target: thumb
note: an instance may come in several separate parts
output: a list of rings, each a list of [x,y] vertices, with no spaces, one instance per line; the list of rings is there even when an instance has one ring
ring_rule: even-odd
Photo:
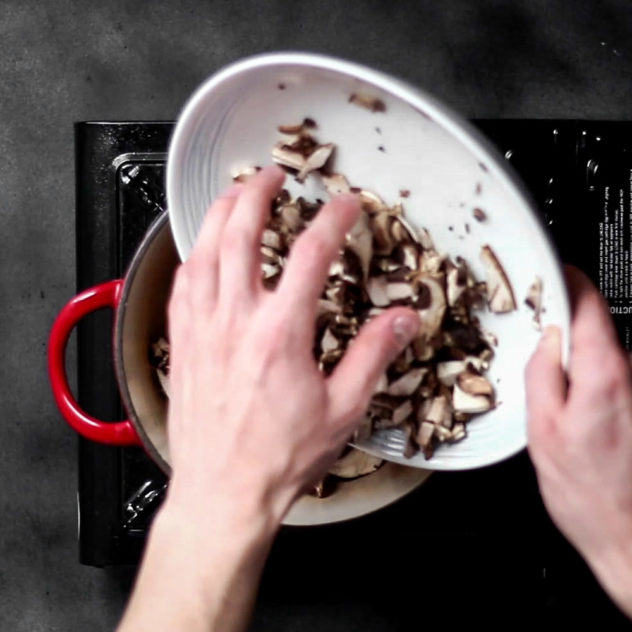
[[[561,332],[557,327],[551,326],[546,328],[539,344],[528,364],[525,372],[528,419],[528,430],[530,447],[537,449],[547,444],[556,432],[556,421],[564,405],[566,393],[566,377],[561,361]]]
[[[342,425],[350,425],[350,430],[364,415],[378,379],[390,364],[415,337],[419,328],[419,318],[412,309],[397,307],[388,310],[364,326],[328,380],[329,409],[331,418]]]

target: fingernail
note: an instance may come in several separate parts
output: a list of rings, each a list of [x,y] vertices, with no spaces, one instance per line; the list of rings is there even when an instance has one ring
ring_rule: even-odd
[[[560,345],[561,335],[560,331],[558,327],[553,325],[548,325],[544,330],[541,337],[539,344],[545,348],[557,351]]]
[[[349,205],[360,206],[360,200],[358,195],[354,193],[343,193],[335,196],[337,200]]]
[[[264,167],[258,173],[264,173],[266,177],[270,177],[279,178],[284,180],[287,175],[287,173],[280,165],[276,164],[272,164]]]
[[[393,320],[392,327],[393,333],[399,345],[403,348],[413,340],[417,333],[419,325],[417,319],[409,316],[398,316]]]
[[[219,197],[222,198],[235,198],[240,195],[244,188],[244,183],[235,183],[221,194]]]

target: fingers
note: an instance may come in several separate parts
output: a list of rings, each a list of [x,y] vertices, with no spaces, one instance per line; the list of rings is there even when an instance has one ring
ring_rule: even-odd
[[[605,300],[587,276],[578,269],[571,266],[566,266],[566,276],[573,309],[573,319],[571,343],[573,348],[581,352],[594,347],[606,347],[619,346],[616,332]]]
[[[215,298],[217,291],[219,271],[219,250],[224,228],[240,194],[244,189],[244,184],[235,184],[215,200],[207,212],[190,257],[184,265],[185,270],[189,270],[196,274],[199,272],[200,278],[204,280],[205,290],[205,298]]]
[[[554,433],[557,420],[565,402],[566,392],[566,378],[561,359],[561,333],[558,327],[551,326],[546,328],[535,352],[528,363],[526,370],[526,393],[528,417],[528,430],[530,441],[537,447]]]
[[[299,321],[313,320],[317,304],[327,278],[330,265],[338,253],[344,241],[346,233],[350,230],[360,214],[360,205],[356,195],[340,195],[324,205],[310,226],[298,238],[292,248],[289,259],[277,290],[279,298],[287,308],[297,315]]]
[[[277,166],[270,166],[264,168],[245,184],[223,232],[220,248],[220,294],[230,299],[238,295],[243,296],[256,291],[260,286],[260,242],[264,224],[269,216],[272,199],[278,192],[285,177],[285,172]]]
[[[388,310],[364,326],[328,380],[328,389],[330,416],[338,424],[352,428],[361,418],[365,412],[379,377],[416,335],[419,328],[419,318],[413,310],[402,307],[396,307]]]
[[[567,277],[574,308],[571,341],[571,355],[569,367],[569,376],[571,384],[571,393],[588,401],[607,401],[620,388],[627,388],[630,380],[630,366],[621,346],[605,300],[588,278],[580,271],[575,268],[567,267]]]

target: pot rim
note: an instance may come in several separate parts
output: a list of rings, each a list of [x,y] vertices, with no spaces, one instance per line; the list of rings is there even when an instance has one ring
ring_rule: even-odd
[[[160,233],[164,230],[169,229],[169,214],[165,209],[151,224],[135,252],[124,278],[120,300],[116,313],[113,339],[114,343],[114,362],[119,391],[124,407],[134,428],[140,439],[145,450],[153,460],[167,476],[171,477],[171,468],[156,448],[146,432],[133,404],[123,360],[123,346],[122,342],[123,326],[128,299],[133,289],[135,279],[141,264]]]

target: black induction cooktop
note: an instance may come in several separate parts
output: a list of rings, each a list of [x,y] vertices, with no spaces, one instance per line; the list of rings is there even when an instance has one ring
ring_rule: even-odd
[[[624,621],[596,584],[583,562],[553,527],[543,507],[530,461],[525,452],[494,466],[469,472],[436,474],[410,495],[377,513],[345,523],[316,527],[284,527],[275,543],[263,579],[255,618],[265,619],[266,603],[286,604],[313,614],[332,611],[343,629],[372,630],[371,622],[389,621],[393,630],[415,629],[429,623],[479,621],[569,624],[595,616],[614,625]],[[632,123],[590,121],[508,120],[474,121],[522,176],[564,261],[580,266],[599,286],[608,299],[622,340],[630,348],[630,238],[632,183]],[[77,290],[122,276],[149,224],[165,209],[165,154],[173,124],[169,122],[89,122],[76,124],[77,208]],[[81,563],[98,566],[134,564],[139,560],[151,520],[164,495],[167,480],[141,449],[105,447],[79,438],[79,547]],[[105,420],[123,419],[111,358],[112,315],[105,312],[91,315],[80,324],[78,335],[78,398],[87,411]]]

